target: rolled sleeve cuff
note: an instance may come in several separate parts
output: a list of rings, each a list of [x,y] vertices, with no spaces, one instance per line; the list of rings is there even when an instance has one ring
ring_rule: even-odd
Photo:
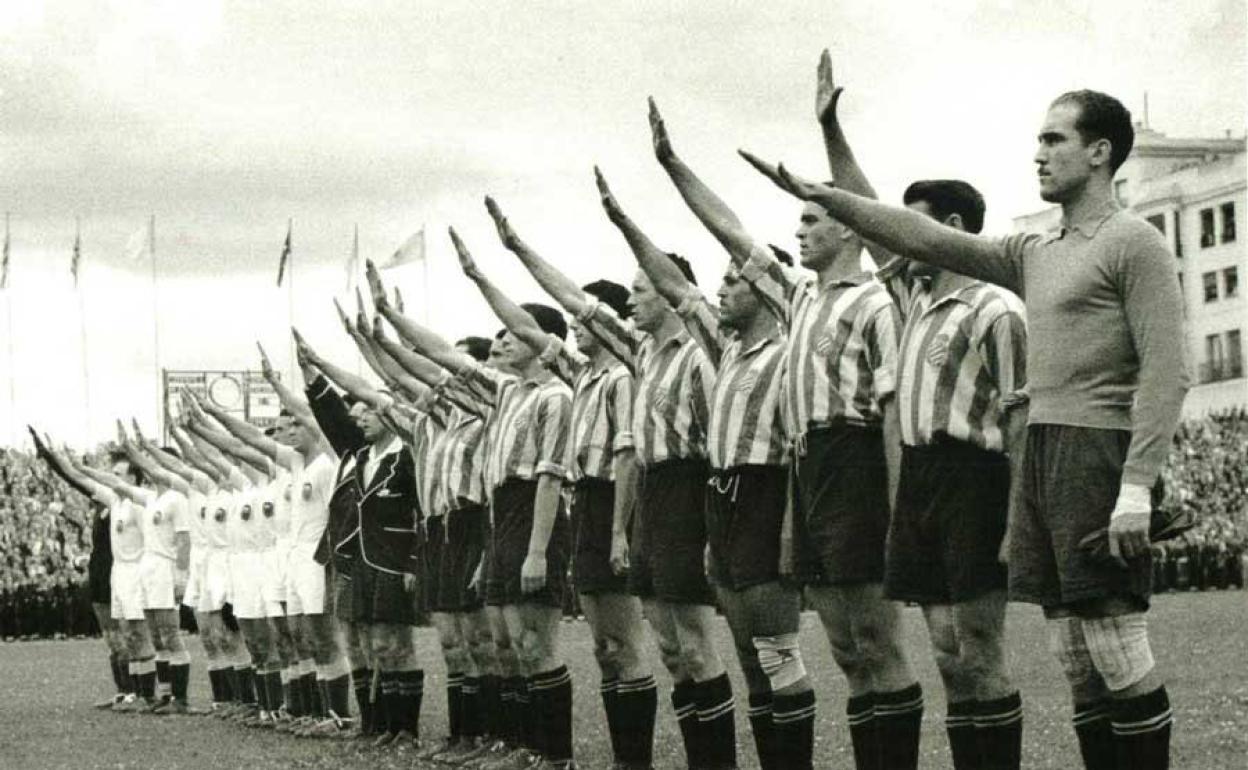
[[[895,373],[892,367],[882,367],[873,371],[873,386],[875,398],[877,403],[881,403],[887,398],[895,395],[896,390]]]
[[[318,375],[307,388],[310,399],[319,399],[324,397],[331,389],[329,382],[323,375]]]
[[[696,286],[690,285],[679,303],[675,308],[676,314],[683,319],[687,319],[693,316],[701,303],[705,302],[705,298],[701,292]]]
[[[632,431],[619,431],[616,434],[612,444],[612,451],[615,453],[628,450],[635,450],[636,446]]]
[[[1006,411],[1028,405],[1030,401],[1030,397],[1027,389],[1019,389],[1003,394],[1000,398],[1002,409]]]
[[[754,244],[749,258],[742,267],[740,271],[741,277],[748,282],[753,283],[764,277],[775,258],[768,247],[758,244]]]
[[[563,465],[559,463],[551,461],[539,461],[535,467],[535,474],[540,475],[544,474],[554,476],[562,480],[567,478],[567,474]]]

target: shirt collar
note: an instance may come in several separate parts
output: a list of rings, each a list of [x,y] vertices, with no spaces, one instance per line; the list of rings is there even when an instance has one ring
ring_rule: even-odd
[[[388,455],[397,453],[402,447],[402,440],[396,435],[391,435],[388,441],[380,447],[370,447],[370,461],[375,462]]]
[[[864,270],[849,275],[841,277],[828,282],[824,288],[828,289],[846,287],[854,287],[862,285],[872,280],[875,275],[872,271]]]
[[[1061,238],[1067,233],[1072,231],[1077,232],[1086,239],[1092,239],[1107,220],[1122,209],[1115,200],[1110,199],[1098,207],[1088,212],[1082,217],[1076,221],[1068,220],[1063,214],[1057,237]]]
[[[983,284],[977,281],[960,288],[953,292],[932,300],[930,285],[925,282],[920,285],[924,287],[920,290],[929,298],[929,305],[922,310],[924,314],[929,313],[947,302],[959,302],[968,306],[972,304],[970,295],[979,291]]]

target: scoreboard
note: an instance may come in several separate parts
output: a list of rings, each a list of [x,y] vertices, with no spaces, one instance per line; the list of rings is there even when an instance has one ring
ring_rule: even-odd
[[[162,370],[162,424],[167,432],[171,419],[180,412],[180,391],[188,390],[227,412],[262,428],[274,425],[281,409],[280,399],[260,371],[230,370]]]

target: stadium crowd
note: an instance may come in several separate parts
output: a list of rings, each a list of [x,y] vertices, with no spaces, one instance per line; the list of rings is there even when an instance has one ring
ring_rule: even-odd
[[[10,448],[0,450],[0,618],[0,640],[98,635],[99,629],[85,593],[87,555],[90,550],[90,504],[26,451]],[[1182,422],[1163,473],[1166,491],[1163,507],[1189,512],[1197,525],[1179,538],[1154,545],[1156,592],[1242,588],[1244,584],[1244,558],[1248,550],[1248,410],[1241,408]],[[576,597],[569,597],[566,607],[573,612]]]

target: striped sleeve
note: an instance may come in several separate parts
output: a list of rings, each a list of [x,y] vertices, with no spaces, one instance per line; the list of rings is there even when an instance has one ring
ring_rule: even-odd
[[[549,340],[547,346],[539,355],[540,362],[557,377],[570,387],[574,387],[576,380],[587,364],[583,357],[578,357],[571,352],[563,341],[553,335],[549,335]]]
[[[877,405],[881,405],[884,400],[895,393],[900,323],[900,312],[894,303],[890,302],[879,308],[868,317],[863,334],[866,346],[867,360],[872,372],[873,395]]]
[[[571,425],[571,399],[568,392],[562,388],[543,394],[538,407],[537,420],[537,450],[534,469],[535,474],[550,474],[562,479],[568,478],[568,442]]]
[[[905,258],[896,256],[877,271],[874,276],[884,287],[901,313],[901,319],[903,323],[911,314],[916,296],[914,289],[914,282],[907,274],[907,268],[910,261]]]
[[[705,355],[699,350],[695,350],[690,372],[691,384],[691,407],[694,420],[701,427],[704,439],[709,431],[709,416],[716,379],[716,370]]]
[[[486,418],[493,408],[493,404],[485,402],[479,398],[466,386],[461,378],[452,376],[448,374],[437,387],[436,392],[443,399],[457,408],[482,419]]]
[[[640,345],[640,335],[628,324],[618,317],[612,309],[604,306],[601,302],[595,301],[590,303],[578,319],[607,349],[615,357],[627,366],[632,373],[636,375],[635,366],[636,353]]]
[[[787,326],[792,322],[792,311],[794,298],[803,286],[803,281],[795,274],[790,274],[782,263],[777,260],[769,248],[765,245],[755,244],[749,258],[741,269],[741,277],[752,285],[768,310]]]
[[[633,432],[633,379],[624,369],[619,368],[610,372],[606,388],[607,403],[606,408],[607,416],[613,437],[612,448],[613,453],[635,449],[635,440]]]
[[[1006,311],[993,321],[980,341],[980,353],[1003,398],[1023,388],[1026,383],[1026,328],[1024,319],[1016,312]]]
[[[720,334],[715,309],[696,286],[690,285],[685,296],[675,310],[692,337],[706,354],[712,363],[717,367],[721,361],[726,341]]]

